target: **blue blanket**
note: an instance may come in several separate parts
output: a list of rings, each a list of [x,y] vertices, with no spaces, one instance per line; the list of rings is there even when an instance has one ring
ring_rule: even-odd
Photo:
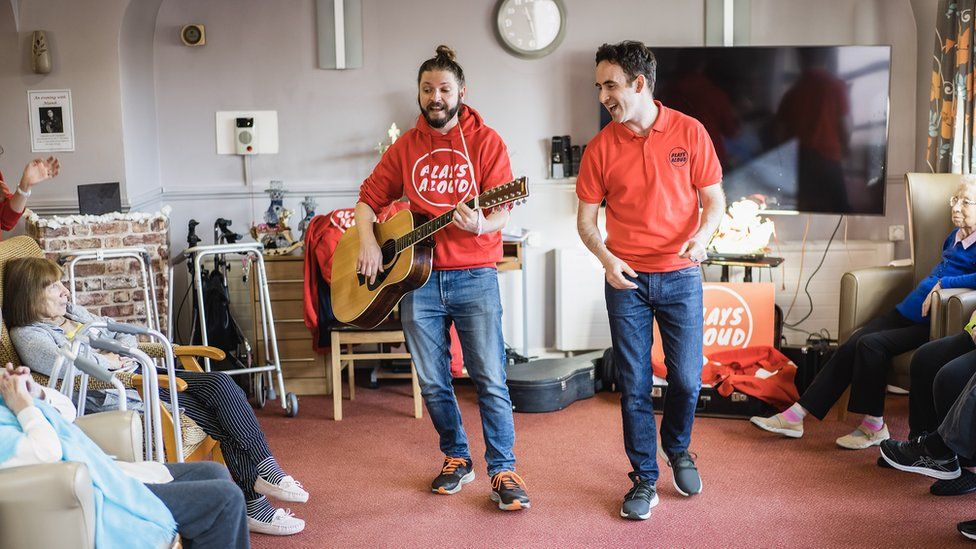
[[[169,547],[176,534],[176,522],[167,507],[139,481],[123,473],[106,454],[91,441],[80,429],[64,420],[56,410],[45,403],[35,400],[35,403],[59,436],[63,452],[61,460],[85,463],[93,482],[95,510],[95,546],[99,548],[128,547],[152,548]],[[0,397],[0,464],[12,457],[18,444],[25,436],[16,417]]]

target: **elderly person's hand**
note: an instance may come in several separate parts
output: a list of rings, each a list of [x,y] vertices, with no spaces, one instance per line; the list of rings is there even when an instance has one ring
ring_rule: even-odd
[[[20,184],[20,188],[25,192],[29,192],[34,185],[45,180],[52,178],[58,175],[60,167],[58,159],[52,156],[46,159],[38,158],[33,160],[25,167]]]
[[[0,394],[7,406],[14,414],[18,414],[23,410],[33,405],[33,400],[27,389],[27,376],[19,375],[10,375],[6,369],[0,372]]]
[[[941,289],[941,284],[937,282],[936,284],[928,294],[923,302],[921,312],[923,317],[928,316],[930,310],[933,297],[936,292]]]
[[[43,398],[43,394],[41,386],[34,382],[30,375],[30,369],[24,366],[15,367],[9,362],[5,365],[4,370],[8,375],[15,376],[22,376],[25,378],[28,392],[32,398]]]

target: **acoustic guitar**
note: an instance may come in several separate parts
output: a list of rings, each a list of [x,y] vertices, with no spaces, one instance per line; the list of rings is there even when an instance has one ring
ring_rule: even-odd
[[[373,224],[374,233],[382,251],[383,271],[378,273],[372,284],[365,275],[357,273],[357,264],[360,248],[358,226],[351,226],[340,239],[333,256],[331,296],[334,315],[341,322],[369,329],[381,323],[407,293],[424,285],[431,275],[434,243],[432,236],[452,223],[454,208],[431,220],[408,210],[401,211],[385,222]],[[528,196],[527,178],[522,177],[486,191],[464,203],[475,211],[521,200]]]

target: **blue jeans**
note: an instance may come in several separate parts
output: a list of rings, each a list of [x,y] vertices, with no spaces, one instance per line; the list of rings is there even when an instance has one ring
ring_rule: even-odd
[[[690,445],[691,432],[701,384],[703,332],[702,284],[699,267],[689,267],[674,272],[658,273],[638,273],[637,279],[629,279],[639,286],[635,289],[618,290],[606,283],[605,290],[618,383],[620,389],[625,449],[635,474],[653,483],[657,480],[659,473],[656,456],[657,444],[656,427],[651,398],[653,382],[651,366],[652,322],[656,317],[661,336],[667,370],[668,388],[664,406],[661,428],[661,445],[667,456],[686,451]]]
[[[401,303],[402,321],[407,345],[417,369],[421,390],[428,412],[440,438],[440,449],[446,456],[470,458],[470,451],[452,384],[449,328],[453,320],[460,340],[466,368],[476,387],[486,447],[485,457],[489,476],[507,470],[515,471],[513,412],[506,380],[504,346],[501,320],[502,314],[496,269],[488,268],[433,272],[424,286],[408,294]]]

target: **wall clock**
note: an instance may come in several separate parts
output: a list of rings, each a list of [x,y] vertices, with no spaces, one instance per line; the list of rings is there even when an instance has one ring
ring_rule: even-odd
[[[547,55],[556,49],[564,37],[566,25],[566,11],[562,0],[498,0],[495,11],[495,28],[496,34],[502,45],[512,54],[527,59],[535,59]]]

